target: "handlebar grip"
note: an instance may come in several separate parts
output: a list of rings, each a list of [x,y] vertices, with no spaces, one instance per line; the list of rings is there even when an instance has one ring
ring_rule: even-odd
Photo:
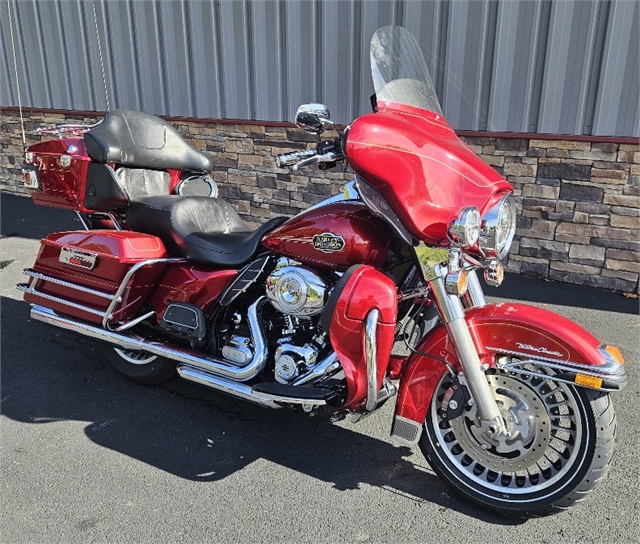
[[[316,155],[316,150],[304,150],[306,151],[295,152],[283,154],[276,155],[276,167],[281,168],[292,165],[305,159],[310,158]]]

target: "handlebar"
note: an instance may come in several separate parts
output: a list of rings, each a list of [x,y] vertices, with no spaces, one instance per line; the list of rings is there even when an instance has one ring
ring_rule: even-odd
[[[324,163],[319,166],[325,170],[328,164],[335,165],[336,161],[343,160],[344,156],[335,142],[327,141],[319,144],[317,149],[313,150],[308,150],[277,155],[276,158],[276,165],[280,168],[290,166],[295,171],[302,167],[315,163]]]
[[[297,163],[314,157],[318,153],[314,150],[307,150],[303,151],[289,153],[277,155],[276,160],[276,167],[281,168],[293,165]]]

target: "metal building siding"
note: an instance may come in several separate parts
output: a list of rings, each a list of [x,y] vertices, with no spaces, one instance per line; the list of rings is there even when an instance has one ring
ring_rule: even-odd
[[[638,33],[640,26],[640,5],[634,1],[615,1],[611,7],[607,27],[607,34],[616,37],[606,41],[600,74],[599,91],[595,106],[593,134],[627,134],[639,136],[640,116],[638,96],[640,92]]]
[[[299,103],[314,101],[327,103],[336,121],[346,123],[367,110],[372,87],[369,72],[369,41],[376,27],[401,23],[419,38],[447,119],[457,129],[629,136],[640,136],[640,62],[637,34],[640,3],[632,0],[494,0],[481,2],[472,0],[328,0],[10,0],[23,105],[58,109],[107,110],[94,13],[95,9],[110,106],[137,109],[165,115],[290,121]],[[0,105],[13,106],[18,103],[11,45],[7,0],[0,0]]]

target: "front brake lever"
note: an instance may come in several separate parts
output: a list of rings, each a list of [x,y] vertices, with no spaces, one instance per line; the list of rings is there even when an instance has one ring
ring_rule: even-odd
[[[318,162],[318,160],[320,156],[319,155],[315,155],[315,156],[310,157],[301,161],[297,163],[292,166],[292,170],[296,171],[300,168],[316,162]]]

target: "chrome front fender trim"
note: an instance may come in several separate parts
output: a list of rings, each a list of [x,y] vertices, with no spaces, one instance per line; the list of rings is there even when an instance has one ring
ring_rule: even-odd
[[[577,363],[555,361],[545,357],[533,357],[529,354],[488,347],[487,349],[511,356],[522,357],[521,359],[504,363],[497,360],[496,367],[503,370],[525,374],[555,381],[593,388],[604,391],[619,391],[627,385],[627,375],[624,365],[620,365],[607,353],[602,349],[598,349],[606,362],[602,365],[596,366],[589,366]],[[533,364],[558,372],[554,375],[550,375],[533,371],[524,367],[528,364]],[[580,375],[595,379],[594,386],[588,386],[589,380],[575,379]]]

